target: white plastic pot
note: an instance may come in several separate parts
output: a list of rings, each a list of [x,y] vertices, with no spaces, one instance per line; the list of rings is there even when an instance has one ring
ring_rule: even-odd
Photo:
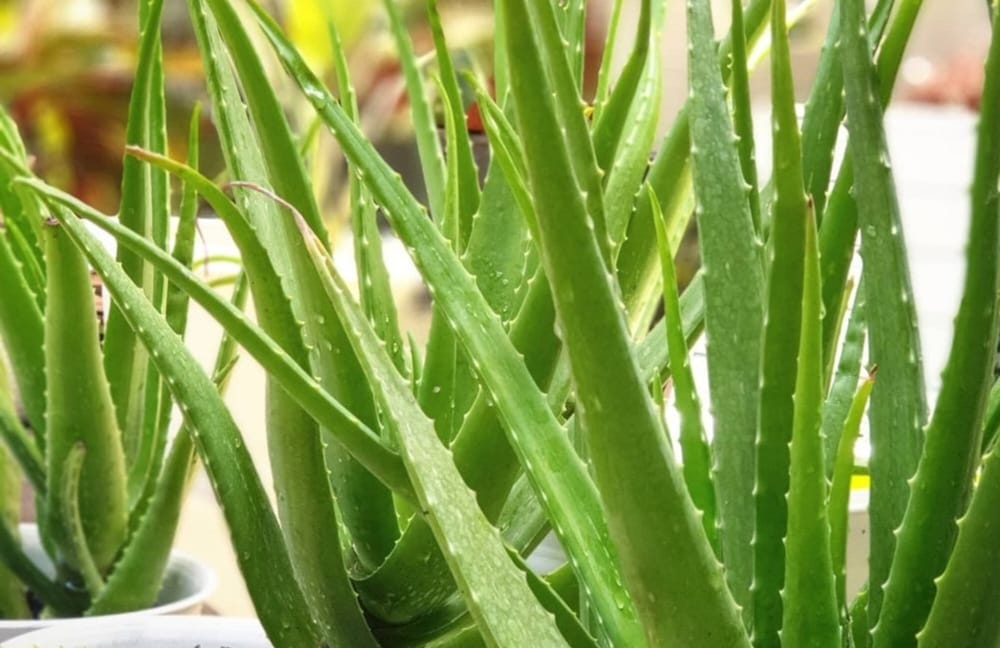
[[[120,621],[111,616],[76,620],[24,635],[1,645],[5,648],[181,648],[273,648],[257,620],[216,617],[173,617],[169,616],[151,617],[132,616]]]
[[[146,610],[128,613],[103,616],[92,619],[66,619],[18,620],[0,621],[0,641],[5,648],[9,645],[8,640],[40,629],[73,626],[78,623],[107,622],[111,625],[131,623],[135,619],[167,615],[199,615],[204,603],[216,586],[216,576],[208,566],[187,555],[175,551],[171,554],[161,590],[155,606]],[[53,574],[53,565],[41,545],[36,524],[21,524],[20,531],[23,548],[30,559],[47,574]],[[47,644],[24,644],[26,645],[61,645]]]

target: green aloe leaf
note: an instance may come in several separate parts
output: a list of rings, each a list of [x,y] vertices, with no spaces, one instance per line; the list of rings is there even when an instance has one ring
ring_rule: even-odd
[[[872,392],[870,412],[872,455],[870,463],[872,495],[870,509],[871,527],[869,623],[874,627],[879,618],[883,585],[888,577],[896,539],[895,531],[902,521],[910,493],[908,481],[916,469],[921,450],[926,408],[915,309],[901,227],[899,207],[889,160],[863,6],[858,0],[842,0],[840,7],[842,27],[842,51],[849,133],[849,151],[854,167],[854,194],[858,207],[870,345],[870,363],[879,365],[879,380]]]
[[[478,208],[480,201],[479,174],[473,154],[472,143],[467,134],[465,110],[453,60],[448,49],[443,30],[437,0],[428,0],[428,17],[433,39],[441,86],[441,98],[446,113],[454,123],[458,132],[457,137],[449,138],[447,150],[448,159],[446,164],[451,165],[453,156],[457,167],[459,204],[459,237],[456,243],[460,251],[465,249],[472,227],[472,219]]]
[[[644,177],[648,169],[651,150],[656,136],[662,87],[662,62],[658,51],[654,48],[653,55],[646,57],[633,97],[624,114],[619,115],[622,145],[608,167],[605,196],[606,216],[613,249],[617,253],[625,237],[625,233],[636,202],[637,188],[642,186]],[[646,35],[654,43],[660,43],[665,12],[662,1],[657,0],[653,10],[652,27]]]
[[[815,218],[810,210],[806,221],[804,275],[801,312],[802,317],[795,396],[794,429],[791,442],[790,486],[788,494],[788,532],[785,541],[785,577],[782,591],[783,615],[780,639],[782,645],[837,648],[841,647],[841,629],[832,562],[830,529],[827,513],[827,484],[824,469],[823,444],[820,434],[824,383],[821,369],[823,364],[820,276]]]
[[[861,423],[874,383],[877,370],[873,370],[860,385],[853,397],[838,440],[834,458],[826,463],[833,465],[828,508],[828,518],[830,523],[831,549],[832,562],[837,584],[838,606],[844,610],[846,605],[846,560],[851,482],[855,464],[855,444],[860,434]]]
[[[614,0],[608,19],[608,26],[602,54],[601,65],[598,72],[598,79],[593,102],[594,110],[594,119],[599,119],[600,115],[609,96],[615,58],[614,58],[622,11],[624,4],[623,0]]]
[[[749,71],[747,55],[747,39],[745,33],[743,0],[731,0],[731,23],[730,40],[732,47],[730,90],[732,105],[734,131],[738,139],[738,147],[742,173],[749,188],[748,199],[751,214],[756,232],[761,235],[762,229],[761,209],[755,157],[755,147],[749,83]],[[778,42],[775,38],[772,33],[772,42]],[[771,0],[773,6],[775,0]]]
[[[399,328],[398,316],[382,251],[382,243],[377,220],[377,208],[361,177],[352,174],[350,181],[351,218],[359,291],[362,306],[382,339],[386,342],[398,368],[402,371],[411,371],[406,366],[405,350]],[[344,48],[334,20],[328,16],[331,45],[333,52],[337,81],[342,103],[356,124],[360,124],[356,92],[353,85]],[[321,126],[321,121],[317,119],[316,123]]]
[[[825,441],[826,473],[832,478],[834,463],[840,444],[840,438],[853,403],[860,373],[866,337],[866,330],[864,296],[864,286],[859,286],[844,336],[837,368],[823,410],[823,430]]]
[[[697,216],[705,277],[706,313],[705,319],[711,399],[714,413],[713,468],[717,492],[722,554],[725,558],[727,581],[738,603],[749,613],[749,593],[752,577],[753,498],[755,442],[760,356],[760,333],[763,322],[763,287],[759,244],[755,236],[733,130],[715,50],[710,7],[705,0],[693,0],[688,6],[691,161],[693,169]]]
[[[36,434],[35,442],[42,447],[45,427],[45,400],[46,386],[44,351],[44,331],[42,311],[20,270],[21,266],[12,251],[4,231],[0,228],[0,274],[4,279],[0,284],[0,339],[9,359],[14,380],[18,387],[27,416]]]
[[[0,523],[9,529],[15,529],[21,516],[22,475],[8,449],[9,441],[6,445],[0,442]],[[26,618],[30,615],[23,585],[10,570],[0,563],[0,619]],[[7,419],[12,417],[14,410],[7,370],[4,362],[0,360],[0,431],[8,424]],[[6,433],[2,435],[6,442]]]
[[[855,253],[855,243],[858,233],[858,207],[851,193],[856,168],[852,156],[848,154],[843,161],[834,186],[829,196],[820,234],[820,244],[824,283],[824,307],[827,315],[824,327],[824,345],[829,364],[838,340],[837,334],[846,281]],[[922,0],[901,0],[889,23],[885,24],[888,0],[878,3],[870,21],[872,33],[883,28],[887,31],[877,52],[875,68],[877,94],[883,108],[889,103],[906,44],[913,29]],[[807,134],[806,142],[812,145],[812,136]]]
[[[411,39],[407,31],[398,6],[398,0],[383,0],[393,38],[400,58],[400,62],[406,86],[414,132],[431,214],[436,220],[442,218],[445,212],[445,164],[440,145],[437,126]]]
[[[162,48],[160,40],[160,24],[164,0],[146,0],[139,5],[140,43],[125,135],[126,143],[163,152],[166,146]],[[104,352],[104,368],[110,387],[118,424],[122,431],[124,447],[131,463],[142,432],[145,400],[148,359],[113,302],[108,312]],[[120,220],[125,226],[140,234],[152,237],[162,247],[164,243],[168,213],[168,188],[165,174],[159,170],[150,169],[136,160],[125,158],[123,162]],[[145,272],[142,260],[126,249],[117,256],[127,274],[152,298],[159,282]]]
[[[565,44],[564,48],[577,89],[577,95],[582,90],[585,61],[587,0],[567,0],[563,2],[554,3],[556,11],[555,15],[560,32]]]
[[[73,529],[63,515],[69,505],[64,499],[71,490],[65,485],[67,460],[78,444],[86,449],[81,475],[87,487],[80,489],[78,506],[87,548],[100,574],[107,571],[125,540],[127,528],[126,478],[121,433],[117,424],[109,386],[102,369],[97,317],[88,266],[83,255],[56,221],[49,221],[43,229],[48,279],[45,321],[45,367],[47,378],[47,489],[47,524],[64,558],[77,570],[85,566],[77,558],[73,542]]]
[[[795,108],[785,0],[772,0],[771,20],[772,129],[775,195],[771,210],[767,250],[768,264],[766,315],[764,319],[756,450],[755,511],[753,605],[755,646],[778,648],[782,626],[782,589],[786,573],[784,561],[788,510],[789,466],[795,411],[793,396],[797,394],[797,372],[802,365],[800,335],[803,324],[803,281],[806,250],[808,198],[805,194],[800,136]]]
[[[146,383],[155,384],[149,378],[154,378],[159,390],[155,396],[156,412],[148,411],[144,424],[144,434],[139,438],[133,462],[129,467],[128,483],[130,504],[133,511],[143,511],[153,490],[166,448],[166,438],[172,406],[167,387],[155,372],[155,366]],[[185,185],[180,206],[180,211],[172,254],[177,261],[188,268],[192,265],[194,252],[198,209],[197,194],[193,187]],[[189,300],[186,294],[171,283],[166,289],[163,313],[172,329],[183,338],[186,327]],[[189,129],[188,146],[188,164],[196,168],[199,162],[201,104],[197,104],[192,113]]]
[[[600,169],[584,113],[579,88],[574,85],[572,65],[567,59],[567,49],[556,22],[555,8],[548,2],[533,2],[528,5],[528,20],[523,23],[514,24],[505,18],[508,58],[507,66],[515,66],[520,53],[509,50],[509,41],[515,37],[537,39],[539,55],[546,70],[546,87],[550,88],[561,127],[566,133],[565,141],[569,151],[569,162],[579,190],[583,192],[588,214],[607,265],[611,267],[611,244],[608,235]],[[569,54],[573,55],[573,42],[570,36]],[[572,12],[572,5],[583,3],[573,0],[568,8]]]
[[[24,584],[25,588],[31,592],[55,613],[67,616],[78,616],[87,604],[85,593],[76,588],[71,590],[62,583],[56,583],[43,573],[25,553],[21,546],[20,539],[12,527],[6,523],[0,525],[0,562]]]
[[[702,524],[706,535],[718,555],[719,549],[716,522],[716,496],[711,474],[711,460],[710,451],[702,420],[702,409],[688,358],[688,351],[673,259],[670,254],[665,229],[655,194],[651,194],[663,272],[664,306],[664,323],[677,409],[681,419],[679,438],[682,452],[684,478],[693,503],[702,515]]]
[[[635,212],[629,224],[625,240],[617,260],[617,273],[633,332],[645,331],[653,314],[650,305],[655,303],[654,296],[659,292],[660,268],[656,249],[650,201],[644,192],[639,192]],[[676,241],[678,245],[690,219],[694,206],[691,182],[690,145],[691,98],[677,114],[669,131],[663,139],[655,158],[650,166],[646,181],[655,191],[668,225],[667,229],[671,242]],[[766,24],[771,0],[754,0],[747,5],[745,13],[745,37],[750,48],[757,42]],[[717,58],[723,81],[728,81],[732,48],[731,37],[727,37],[718,45]]]
[[[535,42],[530,31],[509,29],[507,47],[511,61],[511,87],[525,148],[528,176],[537,211],[541,255],[557,309],[558,328],[568,354],[576,396],[576,407],[585,431],[594,473],[621,563],[623,579],[639,614],[650,645],[682,645],[700,640],[705,645],[704,624],[712,623],[716,631],[711,640],[717,645],[736,645],[746,640],[736,606],[723,584],[723,575],[686,490],[655,407],[640,376],[613,280],[604,267],[599,231],[589,228],[587,198],[581,192],[570,159],[573,150],[560,127],[560,112],[551,93],[546,91],[545,41]],[[503,5],[507,26],[530,24],[531,8],[524,1],[512,0]],[[656,500],[639,501],[630,495],[638,483],[658,493]],[[695,614],[675,615],[684,600]],[[672,547],[673,559],[664,557],[663,545]],[[611,635],[613,641],[626,641],[627,635]]]
[[[652,40],[653,34],[660,31],[653,28],[653,5],[655,1],[659,16],[664,15],[663,0],[640,0],[640,11],[633,48],[622,70],[620,75],[594,124],[592,136],[598,166],[607,172],[618,157],[616,153],[622,141],[623,134],[628,124],[628,114],[633,103],[639,95],[640,84],[647,61],[650,57],[651,42],[659,42],[659,38]],[[652,56],[659,54],[654,47]]]

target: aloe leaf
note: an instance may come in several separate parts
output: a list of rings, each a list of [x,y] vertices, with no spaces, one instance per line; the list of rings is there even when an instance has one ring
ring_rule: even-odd
[[[405,381],[396,371],[369,324],[351,300],[323,248],[310,237],[308,246],[315,264],[326,269],[325,287],[346,328],[352,331],[352,342],[373,387],[380,405],[395,433],[423,513],[432,528],[481,632],[496,645],[519,645],[566,646],[552,619],[534,597],[524,577],[510,561],[497,531],[479,511],[473,494],[466,487],[447,450],[438,439],[431,421],[422,414]],[[303,235],[311,236],[304,227]]]
[[[911,495],[901,526],[896,533],[896,549],[885,590],[879,621],[873,633],[873,646],[914,646],[916,633],[922,628],[935,597],[937,578],[945,571],[957,531],[955,521],[965,513],[980,455],[983,416],[993,373],[997,340],[997,295],[1000,279],[1000,199],[997,194],[1000,172],[1000,84],[994,74],[988,74],[984,86],[971,199],[972,207],[966,251],[966,276],[949,357],[942,375],[941,390],[926,430],[923,453],[911,486]],[[1000,70],[1000,38],[994,36],[986,69],[989,73]]]
[[[628,122],[627,117],[633,103],[638,96],[638,92],[650,52],[654,31],[652,14],[654,1],[657,6],[657,13],[662,16],[663,12],[663,0],[640,0],[640,11],[633,48],[611,93],[594,124],[592,136],[597,163],[600,168],[608,172],[618,156],[616,154]],[[659,53],[654,50],[654,57]]]
[[[0,361],[0,434],[1,446],[6,446],[37,494],[44,495],[46,489],[45,460],[35,443],[21,424],[11,397],[10,387],[6,374],[6,367]]]
[[[780,639],[782,645],[838,648],[842,645],[840,620],[832,566],[830,528],[827,515],[827,485],[824,470],[823,445],[821,437],[821,412],[823,397],[823,366],[820,277],[815,218],[810,210],[806,219],[804,274],[801,313],[802,317],[794,405],[794,429],[792,435],[787,517],[788,531],[785,540],[785,569],[784,586],[781,592],[783,611]]]
[[[162,48],[160,42],[160,24],[164,0],[145,0],[139,6],[140,40],[125,136],[127,144],[163,151],[165,137],[164,128]],[[104,369],[109,384],[117,422],[122,432],[124,448],[131,460],[141,433],[148,359],[113,302],[108,312],[104,352]],[[136,160],[125,158],[123,162],[120,220],[125,226],[142,235],[157,236],[168,214],[166,180],[161,171],[150,169]],[[146,275],[142,259],[123,249],[117,257],[129,277],[139,284],[148,295],[153,296],[152,277]]]
[[[431,214],[436,219],[440,219],[445,214],[445,165],[438,136],[437,128],[424,82],[417,61],[413,45],[399,11],[398,0],[383,0],[391,31],[400,60],[401,67],[406,86],[414,132]]]
[[[855,242],[858,232],[858,207],[851,193],[856,168],[852,155],[846,155],[829,198],[821,230],[820,243],[824,283],[824,307],[827,314],[824,329],[824,346],[829,359],[837,342],[836,332],[839,324],[836,316],[843,301],[845,282],[855,255]],[[877,54],[875,69],[877,77],[876,87],[883,109],[889,103],[906,44],[912,31],[922,0],[901,0],[897,10],[885,28],[886,32]],[[876,17],[889,11],[880,1],[870,22],[872,31],[878,30],[885,17]]]
[[[465,112],[458,81],[451,56],[448,50],[441,22],[437,0],[430,0],[427,7],[429,24],[431,29],[438,66],[441,85],[441,96],[446,113],[455,124],[458,136],[449,138],[447,152],[449,166],[453,156],[456,160],[458,180],[459,210],[459,237],[456,243],[460,251],[465,249],[472,227],[472,219],[479,206],[480,196],[478,174],[470,139],[467,135]]]
[[[4,510],[4,524],[15,525],[19,519],[20,493],[20,474],[16,469],[6,449],[0,446],[0,467],[3,471],[0,480],[0,502]],[[30,618],[31,612],[27,604],[24,587],[14,574],[0,563],[0,618],[9,619]]]
[[[579,95],[582,90],[584,79],[586,36],[586,22],[587,4],[586,0],[566,0],[561,2],[551,3],[558,12],[553,12],[561,35],[565,43],[565,49],[574,81]]]
[[[854,194],[858,205],[870,345],[871,363],[879,365],[880,380],[873,390],[870,410],[872,457],[870,462],[872,495],[870,508],[871,530],[869,623],[874,626],[879,618],[883,585],[888,577],[895,544],[894,531],[902,521],[910,491],[908,483],[917,466],[922,444],[921,430],[927,416],[915,311],[900,220],[900,213],[887,150],[863,6],[856,0],[844,0],[840,6],[842,30],[841,38],[849,132],[849,150],[854,166]]]
[[[89,548],[80,512],[79,499],[81,476],[86,453],[86,446],[78,440],[66,456],[62,479],[63,491],[61,499],[63,507],[59,513],[67,527],[71,560],[78,566],[85,586],[92,598],[103,588],[104,580],[94,560]]]
[[[27,153],[18,133],[17,126],[6,110],[0,108],[0,149],[7,161],[6,165],[0,165],[0,186],[4,187],[0,194],[0,210],[4,215],[3,230],[0,230],[0,237],[7,237],[14,256],[23,267],[23,279],[38,299],[40,309],[44,307],[44,260],[39,240],[41,219],[37,211],[37,203],[10,184],[14,176],[25,171],[29,165]]]
[[[738,139],[738,148],[742,173],[748,187],[748,200],[752,219],[758,236],[762,234],[762,224],[753,132],[753,123],[751,107],[747,53],[747,40],[745,34],[743,0],[731,0],[731,20],[730,41],[732,45],[732,58],[730,74],[730,91],[732,106],[734,131]],[[772,41],[778,41],[772,34]],[[773,7],[776,0],[771,0]]]
[[[567,50],[556,23],[555,9],[550,2],[533,2],[528,5],[528,21],[516,25],[505,19],[509,65],[513,67],[521,54],[510,50],[510,43],[514,38],[537,40],[539,56],[547,72],[544,85],[538,87],[538,92],[550,92],[559,118],[560,128],[566,131],[565,140],[572,171],[579,189],[583,192],[588,216],[591,221],[606,264],[611,268],[611,245],[608,235],[600,169],[585,118],[580,93],[573,80],[573,71],[567,57]],[[573,41],[571,36],[569,49],[572,56]]]
[[[318,590],[307,598],[318,607],[343,601],[349,593],[342,563],[330,552],[321,551],[338,532],[333,516],[335,494],[341,517],[351,536],[354,552],[368,568],[380,564],[399,534],[391,494],[338,443],[325,446],[325,457],[320,460],[321,437],[307,416],[287,401],[295,396],[274,389],[269,397],[285,411],[272,410],[268,446],[281,506],[279,512],[293,549],[292,558],[303,579]],[[227,159],[233,177],[265,187],[288,199],[321,238],[326,236],[314,202],[283,113],[254,44],[231,3],[208,0],[210,10],[199,30],[205,61],[214,61],[209,87],[212,93]],[[280,214],[274,201],[260,193],[240,188],[246,211],[282,285],[264,301],[257,295],[258,313],[275,314],[275,319],[262,320],[263,327],[304,367],[308,367],[328,391],[369,427],[378,425],[372,396],[346,338],[310,264],[295,224]],[[294,416],[301,443],[289,444],[280,437]],[[325,587],[338,587],[338,594],[323,595]],[[349,613],[357,628],[362,628],[357,613]],[[241,93],[245,95],[250,119],[242,106]],[[220,64],[228,59],[233,63],[232,71]],[[251,272],[252,286],[262,279]],[[335,619],[338,614],[328,611],[321,614]],[[355,607],[352,602],[344,614]]]
[[[72,532],[62,515],[66,509],[65,464],[75,445],[84,444],[87,454],[83,468],[79,507],[87,545],[100,573],[106,572],[124,541],[127,528],[126,478],[121,433],[117,425],[108,382],[102,370],[97,320],[88,266],[82,254],[54,220],[43,229],[48,275],[45,323],[45,367],[47,378],[47,506],[48,522],[58,546],[73,567],[82,568],[83,564],[73,559]]]
[[[512,444],[546,504],[546,508],[583,581],[587,582],[609,633],[633,626],[619,606],[623,593],[616,582],[618,576],[610,550],[595,489],[522,360],[508,338],[498,317],[491,310],[472,280],[418,204],[313,75],[267,14],[251,3],[278,56],[340,142],[349,159],[362,168],[376,198],[384,205],[395,229],[446,312],[504,420]]]
[[[498,105],[489,97],[484,88],[477,83],[474,87],[477,95],[477,100],[485,129],[490,142],[491,152],[491,160],[495,162],[494,168],[499,167],[526,226],[526,230],[532,232],[532,238],[537,238],[537,220],[527,185],[523,146],[514,128]]]
[[[433,311],[429,341],[427,346],[423,373],[420,380],[418,399],[422,409],[434,422],[440,438],[447,444],[454,438],[475,394],[476,387],[471,369],[441,309],[435,304]],[[439,90],[444,107],[448,148],[444,211],[439,220],[439,227],[455,252],[460,252],[462,245],[462,208],[461,204],[462,182],[457,142],[459,138],[457,124],[448,94],[444,89],[444,83],[438,80]]]
[[[832,566],[835,574],[839,609],[846,609],[846,560],[851,482],[855,463],[855,444],[860,434],[860,426],[875,379],[877,369],[873,370],[857,389],[839,435],[834,460],[826,462],[833,465],[828,508],[828,517],[830,524]]]
[[[937,594],[924,626],[917,636],[919,647],[924,648],[958,645],[976,648],[995,646],[1000,638],[1000,617],[997,613],[998,589],[1000,578],[997,567],[1000,562],[1000,548],[995,541],[997,514],[1000,509],[1000,475],[998,463],[1000,456],[992,450],[984,461],[980,480],[967,512],[959,522],[957,539],[946,570],[936,581]]]
[[[748,613],[749,593],[752,577],[752,561],[754,461],[760,355],[764,281],[761,273],[759,245],[754,234],[745,187],[715,51],[710,6],[703,0],[688,3],[691,159],[694,175],[694,188],[705,279],[707,348],[710,390],[714,416],[713,455],[722,551],[725,562],[727,581],[737,601]]]
[[[270,374],[276,377],[283,388],[295,397],[298,403],[326,428],[337,431],[336,439],[352,448],[353,453],[396,492],[409,499],[413,498],[408,479],[397,455],[387,448],[378,437],[318,386],[317,382],[291,360],[264,332],[168,255],[75,198],[35,180],[25,180],[27,184],[49,198],[67,206],[78,216],[96,225],[142,255],[170,280],[183,289],[201,306]],[[233,218],[240,213],[210,181],[169,158],[146,153],[145,157],[180,175],[187,182],[198,183],[198,189],[219,214],[229,209]],[[238,229],[234,228],[234,237],[240,235]]]
[[[9,529],[15,529],[20,519],[21,510],[22,474],[18,469],[8,448],[10,444],[4,431],[8,418],[12,417],[14,408],[5,364],[0,360],[0,433],[8,444],[0,443],[0,524]],[[0,619],[25,618],[30,616],[23,584],[0,561]]]
[[[511,180],[511,163],[507,153],[493,144],[496,135],[490,119],[484,119],[490,139],[491,155],[494,162],[487,173],[480,209],[475,218],[468,246],[463,256],[463,261],[471,273],[476,277],[478,286],[492,309],[508,324],[514,321],[528,298],[532,268],[537,267],[530,260],[530,239],[524,214],[526,209],[531,209],[530,202],[523,180]]]
[[[6,520],[0,527],[0,562],[23,583],[26,589],[32,593],[54,612],[61,615],[76,616],[82,611],[86,604],[86,595],[77,589],[72,591],[53,581],[35,565],[22,549],[19,538]]]
[[[62,235],[71,237],[102,276],[107,287],[123,307],[122,312],[164,376],[187,421],[229,526],[236,555],[262,623],[277,646],[318,645],[318,634],[293,573],[280,530],[264,490],[237,428],[214,386],[153,306],[75,217],[58,210]]]
[[[677,408],[681,419],[680,440],[683,462],[683,475],[693,503],[702,514],[702,524],[705,534],[715,551],[719,551],[716,523],[716,497],[711,475],[711,455],[701,417],[701,405],[688,359],[688,351],[676,281],[676,275],[658,202],[650,189],[660,254],[660,261],[663,267],[664,313],[665,330]]]
[[[823,412],[823,432],[825,443],[827,464],[826,469],[828,477],[832,477],[834,469],[834,461],[837,456],[840,445],[840,438],[854,401],[862,360],[866,337],[864,294],[864,286],[859,286],[845,333],[835,377],[829,391]]]
[[[155,368],[151,368],[152,373],[147,377],[147,384],[157,386],[156,402],[157,408],[155,412],[147,412],[144,433],[139,439],[133,461],[129,468],[128,482],[130,507],[134,511],[142,511],[152,492],[166,447],[166,436],[172,405],[167,387],[155,372]],[[190,267],[193,261],[198,205],[196,192],[193,187],[186,185],[183,190],[172,255],[180,264]],[[171,328],[183,338],[186,327],[189,299],[183,291],[171,284],[166,287],[163,313]],[[200,128],[200,104],[196,104],[190,120],[188,143],[188,164],[196,168],[199,162]]]
[[[548,581],[550,574],[543,578],[534,573],[517,552],[508,550],[509,556],[525,575],[529,587],[539,602],[554,618],[555,622],[567,643],[571,648],[596,648],[597,643],[584,628],[574,611],[567,602],[567,598],[560,595]],[[565,572],[572,581],[572,571],[566,568]]]
[[[735,604],[723,584],[723,575],[688,495],[655,408],[640,377],[613,280],[604,267],[598,233],[588,227],[586,199],[579,190],[569,157],[571,153],[560,127],[560,115],[549,93],[537,91],[545,87],[546,61],[530,34],[511,29],[507,46],[511,57],[511,86],[525,147],[527,168],[538,217],[541,257],[552,287],[560,334],[568,353],[576,395],[576,407],[585,428],[592,464],[613,540],[619,551],[623,578],[642,621],[647,640],[651,645],[705,643],[704,628],[710,618],[716,633],[710,640],[718,645],[737,645],[747,640]],[[524,2],[512,0],[503,6],[507,25],[528,24],[531,10]],[[628,483],[633,478],[659,494],[655,502],[636,500]],[[665,544],[677,552],[674,560],[665,559],[662,549]],[[693,613],[682,615],[671,614],[683,604]],[[622,641],[625,637],[612,635],[612,641]]]
[[[803,166],[806,177],[806,191],[813,199],[818,221],[822,224],[829,190],[836,144],[844,112],[843,83],[843,72],[838,44],[841,34],[839,12],[833,11],[816,71],[816,80],[811,88],[802,119]],[[879,0],[869,19],[870,39],[874,44],[881,40],[894,0]]]
[[[605,103],[608,99],[614,63],[614,56],[622,10],[624,4],[623,0],[614,0],[608,21],[608,26],[603,48],[601,64],[599,69],[597,85],[593,102],[594,110],[594,119],[599,119]]]
[[[983,417],[984,421],[982,436],[981,451],[983,455],[987,454],[993,447],[1000,427],[1000,381],[995,381],[989,395],[986,410]]]
[[[662,83],[662,68],[659,54],[655,50],[653,55],[647,57],[632,100],[625,114],[619,116],[622,122],[620,136],[623,145],[614,157],[608,169],[605,196],[607,226],[613,249],[616,254],[621,246],[636,199],[636,188],[642,186],[644,177],[648,169],[650,152],[655,139],[660,110]],[[664,11],[660,0],[656,1],[651,32],[646,35],[656,44],[661,40]],[[611,115],[611,106],[606,114]]]
[[[786,573],[784,562],[786,528],[790,530],[786,498],[789,488],[789,466],[795,411],[793,396],[797,394],[797,372],[802,365],[800,335],[803,324],[803,279],[806,253],[808,200],[804,188],[801,145],[795,106],[785,0],[773,0],[771,7],[772,129],[775,195],[769,224],[767,298],[763,330],[756,454],[754,558],[754,579],[752,588],[754,641],[758,648],[777,647],[782,626],[782,588]]]
[[[411,371],[406,366],[406,356],[399,327],[398,316],[382,251],[382,243],[377,221],[377,208],[361,177],[352,174],[350,182],[350,193],[354,247],[361,304],[379,335],[386,343],[400,371]],[[356,92],[352,82],[346,55],[334,20],[328,16],[328,25],[338,84],[342,102],[354,122],[360,126]],[[322,121],[316,118],[318,128],[322,127]]]
[[[183,425],[175,437],[156,482],[156,488],[139,524],[109,576],[106,585],[95,598],[87,612],[91,616],[117,613],[147,608],[155,602],[172,547],[183,503],[195,463],[196,451],[190,428]],[[223,392],[237,357],[237,348],[231,337],[225,336],[219,347],[212,379],[219,393]],[[242,308],[248,294],[249,287],[244,274],[234,289],[231,301],[235,307]]]
[[[43,350],[44,330],[42,313],[34,296],[20,271],[21,267],[12,253],[4,231],[0,228],[0,274],[4,279],[0,284],[0,334],[28,419],[36,433],[35,441],[41,448],[43,444],[45,425],[45,404],[46,382]]]

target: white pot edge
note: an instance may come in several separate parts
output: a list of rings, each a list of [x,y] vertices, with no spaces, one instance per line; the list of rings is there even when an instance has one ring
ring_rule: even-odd
[[[188,648],[195,646],[202,648],[273,648],[257,619],[243,618],[209,617],[140,616],[120,621],[108,616],[74,620],[61,625],[23,635],[1,644],[2,648],[33,648],[57,646],[64,648]]]
[[[218,583],[217,575],[207,564],[182,551],[172,550],[164,578],[165,584],[169,583],[172,578],[189,586],[182,588],[188,592],[171,600],[144,610],[82,619],[44,619],[0,620],[0,642],[4,642],[27,633],[48,628],[79,623],[109,621],[115,623],[127,623],[135,619],[173,615],[198,615],[207,599],[216,588]],[[32,547],[41,548],[36,524],[22,523],[19,528],[26,551],[32,555]],[[7,642],[1,645],[6,648]]]

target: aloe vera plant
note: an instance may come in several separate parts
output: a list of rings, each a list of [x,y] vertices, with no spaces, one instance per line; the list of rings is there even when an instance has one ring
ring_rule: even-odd
[[[155,106],[137,107],[129,163],[138,184],[118,222],[31,176],[10,133],[4,163],[17,216],[1,258],[26,287],[95,268],[118,303],[118,330],[132,330],[130,380],[95,394],[88,428],[124,429],[136,410],[118,403],[130,393],[169,393],[184,415],[184,427],[170,448],[159,485],[144,482],[145,507],[168,517],[176,510],[177,462],[200,455],[225,512],[245,580],[263,623],[276,646],[892,646],[997,645],[1000,579],[989,530],[997,524],[1000,480],[987,417],[1000,285],[1000,37],[990,44],[973,185],[966,281],[940,397],[928,412],[896,190],[885,142],[883,113],[920,0],[881,1],[869,17],[861,0],[839,0],[804,121],[796,120],[788,34],[793,15],[781,0],[732,5],[736,33],[717,43],[708,1],[687,2],[690,99],[661,142],[654,142],[662,81],[658,49],[666,4],[642,0],[633,46],[619,74],[606,54],[594,106],[582,96],[583,0],[494,0],[498,39],[495,87],[452,61],[436,2],[426,4],[435,48],[424,62],[402,26],[396,0],[384,0],[411,107],[429,205],[422,205],[364,136],[340,39],[330,24],[337,83],[324,84],[261,5],[246,0],[246,14],[225,0],[188,0],[229,176],[227,191],[157,147]],[[53,534],[100,612],[146,551],[163,551],[163,541],[141,524],[120,555],[101,553],[117,542],[114,507],[100,510],[105,522],[84,524],[84,482],[91,438],[61,444],[57,459],[16,431],[4,435],[12,459],[61,486],[50,501],[70,500],[51,517],[71,524]],[[199,302],[268,374],[267,435],[278,506],[272,509],[227,410],[175,335],[164,294]],[[297,139],[254,43],[262,36],[349,162],[357,286],[350,286],[334,262]],[[167,253],[162,232],[137,218],[160,199],[167,173],[212,206],[239,248],[258,317],[252,322],[191,272],[186,256]],[[872,529],[868,586],[856,597],[844,585],[849,485],[856,441],[870,399]],[[432,294],[432,329],[423,349],[400,327],[375,217],[381,212],[406,248]],[[747,84],[754,46],[770,31],[773,177],[756,177]],[[698,225],[703,268],[678,298],[671,259],[692,216]],[[465,96],[475,97],[490,143],[489,169],[476,169],[463,123]],[[145,428],[106,439],[125,459],[163,456],[164,441]],[[546,575],[531,572],[524,560],[550,530],[565,549],[566,564]],[[709,393],[698,395],[687,353],[702,334],[706,339]],[[0,554],[10,572],[31,579],[9,534],[0,534]],[[81,221],[113,235],[128,263],[116,264]],[[27,288],[9,292],[26,307],[15,316],[38,319],[46,304]],[[50,378],[34,374],[16,346],[10,361],[23,384]],[[835,171],[833,149],[846,119],[848,155]],[[156,34],[159,4],[151,1],[143,14],[144,35]],[[860,282],[846,277],[859,238],[863,268]],[[667,430],[664,407],[677,407],[681,428]],[[100,375],[100,362],[81,357],[81,369]],[[859,381],[866,335],[870,372]],[[35,253],[32,242],[46,241],[47,260]],[[70,594],[55,588],[52,606]],[[162,72],[151,63],[150,86]]]

